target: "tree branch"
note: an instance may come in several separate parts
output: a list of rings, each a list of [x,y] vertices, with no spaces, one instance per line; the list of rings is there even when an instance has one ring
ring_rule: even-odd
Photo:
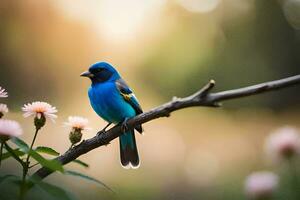
[[[254,95],[287,87],[289,87],[293,85],[300,84],[300,74],[295,76],[275,81],[267,82],[247,87],[214,93],[209,93],[215,85],[215,81],[211,80],[210,82],[197,92],[190,96],[184,98],[180,98],[174,97],[173,100],[160,106],[143,113],[135,117],[128,120],[128,127],[131,129],[136,126],[161,117],[169,117],[172,112],[185,108],[190,107],[201,106],[216,107],[220,106],[221,101]],[[102,134],[96,136],[90,139],[82,141],[80,144],[70,149],[55,159],[64,164],[66,164],[76,159],[80,156],[87,153],[92,150],[101,146],[109,144],[109,142],[120,136],[122,133],[120,126],[114,126],[114,127]],[[33,176],[38,177],[42,179],[54,172],[46,168],[42,167],[33,174]]]

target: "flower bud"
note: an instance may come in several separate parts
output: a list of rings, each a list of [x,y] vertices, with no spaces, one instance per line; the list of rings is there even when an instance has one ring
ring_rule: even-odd
[[[45,124],[46,123],[46,119],[45,116],[41,113],[37,113],[36,117],[34,119],[34,123],[37,130],[41,129]]]
[[[74,129],[70,132],[69,137],[69,139],[72,145],[73,145],[80,142],[82,138],[82,136],[81,129]]]
[[[0,135],[0,143],[2,143],[7,141],[11,138],[9,136],[5,135]]]
[[[65,122],[64,124],[72,129],[69,135],[70,143],[71,141],[72,146],[77,143],[81,141],[82,137],[82,131],[91,130],[89,129],[91,128],[87,127],[88,123],[88,119],[78,116],[71,116],[68,118],[68,122]]]

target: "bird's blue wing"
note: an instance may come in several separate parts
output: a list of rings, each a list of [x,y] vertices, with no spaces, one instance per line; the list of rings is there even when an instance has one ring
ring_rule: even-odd
[[[137,115],[143,113],[142,109],[137,99],[132,91],[123,79],[118,79],[116,82],[116,86],[119,91],[121,95],[127,103],[129,103],[134,109]],[[142,128],[141,126],[137,126],[136,129],[138,131],[141,133],[142,132]]]
[[[124,99],[127,102],[133,107],[137,114],[143,113],[141,106],[139,104],[137,99],[134,94],[126,83],[123,79],[118,79],[116,82],[116,84],[117,88]]]

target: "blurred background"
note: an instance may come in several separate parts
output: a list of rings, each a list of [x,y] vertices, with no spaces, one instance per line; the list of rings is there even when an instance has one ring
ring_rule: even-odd
[[[150,1],[142,0],[43,0],[0,0],[0,85],[8,91],[10,97],[2,101],[8,104],[11,111],[7,118],[17,119],[22,125],[25,131],[22,140],[31,141],[33,134],[33,127],[30,119],[23,119],[20,112],[21,106],[25,103],[38,100],[48,102],[57,107],[59,117],[55,124],[49,123],[39,136],[36,144],[49,146],[63,153],[69,148],[68,131],[62,124],[69,115],[78,115],[86,117],[90,120],[93,131],[88,132],[82,137],[90,138],[106,124],[94,113],[89,104],[87,93],[90,81],[79,77],[91,64],[100,61],[107,61],[114,65],[134,90],[144,110],[146,111],[169,100],[174,96],[182,97],[193,93],[211,79],[217,81],[216,91],[236,88],[295,75],[300,73],[299,43],[300,39],[300,0],[154,0]],[[243,190],[244,179],[251,171],[275,168],[266,161],[263,151],[264,138],[273,130],[284,125],[290,125],[300,128],[300,99],[299,86],[271,93],[225,102],[223,108],[197,108],[182,110],[173,114],[171,118],[152,121],[144,125],[145,136],[138,135],[137,139],[142,166],[137,170],[124,170],[119,163],[119,145],[116,139],[111,145],[94,150],[80,159],[90,164],[89,169],[83,169],[75,164],[68,164],[68,168],[75,169],[100,179],[116,191],[115,195],[104,189],[82,180],[57,174],[48,177],[47,181],[58,185],[73,193],[79,199],[210,199],[244,199]],[[3,165],[2,173],[19,169],[12,160]]]

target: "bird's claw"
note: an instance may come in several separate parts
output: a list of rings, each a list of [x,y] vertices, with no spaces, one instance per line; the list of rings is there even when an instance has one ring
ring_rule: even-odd
[[[121,127],[121,131],[124,133],[128,131],[129,130],[127,122],[128,120],[126,117],[125,120],[122,122]]]
[[[103,134],[105,134],[106,131],[103,129],[104,130],[100,130],[97,134],[97,136],[99,136]]]
[[[105,133],[107,128],[113,123],[108,123],[102,130],[97,133],[97,136],[99,136]]]
[[[110,142],[107,138],[106,135],[101,135],[103,136],[99,138],[102,144],[106,146],[110,144]],[[101,133],[99,134],[103,134],[105,133]]]

